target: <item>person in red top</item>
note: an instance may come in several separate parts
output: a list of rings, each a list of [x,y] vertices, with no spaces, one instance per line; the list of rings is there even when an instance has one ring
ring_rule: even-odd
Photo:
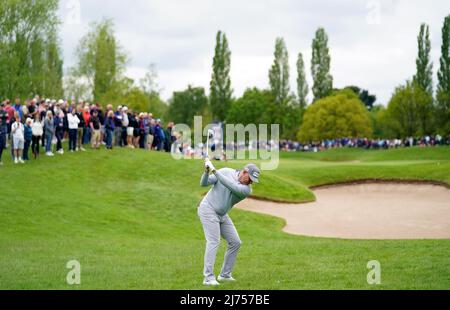
[[[82,111],[83,120],[85,124],[83,138],[83,144],[88,144],[91,139],[90,118],[91,116],[89,106],[85,106],[83,112]]]

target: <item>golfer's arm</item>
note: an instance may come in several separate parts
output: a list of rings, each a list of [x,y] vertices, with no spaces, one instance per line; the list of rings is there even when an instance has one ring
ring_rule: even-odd
[[[201,178],[200,184],[202,187],[206,187],[217,183],[217,177],[213,175],[210,175],[206,172],[204,172]]]
[[[215,171],[215,175],[217,178],[219,182],[220,182],[226,187],[234,194],[241,198],[245,198],[251,195],[251,188],[248,186],[242,184],[236,183],[233,179],[226,176],[219,171]]]

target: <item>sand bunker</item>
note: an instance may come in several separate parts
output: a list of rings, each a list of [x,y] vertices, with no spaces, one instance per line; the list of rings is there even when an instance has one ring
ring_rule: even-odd
[[[237,206],[241,209],[276,216],[285,219],[288,224],[282,229],[288,233],[309,236],[357,239],[435,239],[450,238],[450,190],[442,186],[423,184],[368,183],[352,185],[340,185],[315,189],[316,202],[301,204],[286,204],[250,199],[246,199]]]

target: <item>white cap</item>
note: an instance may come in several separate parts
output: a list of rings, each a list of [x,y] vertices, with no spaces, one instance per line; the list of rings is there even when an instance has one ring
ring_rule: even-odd
[[[64,104],[64,102],[61,98],[58,102],[58,104]]]

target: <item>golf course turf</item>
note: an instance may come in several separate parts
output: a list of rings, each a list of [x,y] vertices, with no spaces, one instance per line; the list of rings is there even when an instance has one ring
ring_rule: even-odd
[[[67,154],[53,158],[42,157],[20,166],[13,164],[7,150],[3,155],[5,165],[0,168],[1,181],[0,222],[0,289],[203,289],[202,280],[203,257],[205,242],[196,207],[206,190],[198,186],[203,164],[198,160],[173,160],[169,154],[126,149],[116,149]],[[281,219],[234,209],[230,214],[243,241],[233,276],[239,281],[221,285],[218,289],[450,289],[450,240],[349,240],[292,236],[281,231],[284,223]],[[293,202],[313,201],[315,197],[309,188],[317,185],[368,179],[426,180],[450,184],[450,148],[446,147],[401,149],[384,151],[349,149],[339,149],[318,153],[282,153],[279,168],[274,171],[263,171],[260,184],[254,186],[254,195],[259,198]],[[81,263],[81,285],[70,286],[66,282],[66,263],[74,258]],[[368,285],[366,279],[368,271],[366,265],[369,260],[379,260],[382,269],[380,285]],[[240,167],[249,161],[235,161],[214,164],[218,167]],[[216,271],[220,269],[225,248],[223,239],[216,263]]]

